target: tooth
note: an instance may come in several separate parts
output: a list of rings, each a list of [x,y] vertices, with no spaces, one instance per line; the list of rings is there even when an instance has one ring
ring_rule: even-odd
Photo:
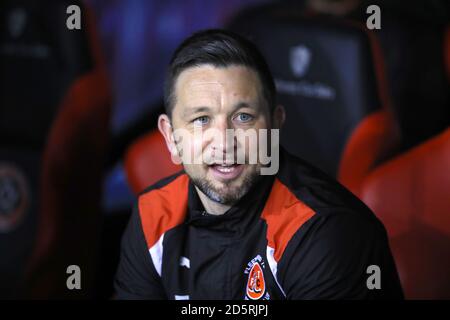
[[[234,171],[234,169],[232,166],[231,168],[227,167],[219,166],[218,169],[220,172],[225,173],[229,173],[233,171]]]

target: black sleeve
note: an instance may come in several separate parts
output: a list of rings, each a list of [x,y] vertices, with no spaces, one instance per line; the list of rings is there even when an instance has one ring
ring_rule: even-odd
[[[142,227],[137,205],[135,205],[129,222],[122,238],[120,259],[118,269],[115,276],[114,285],[117,299],[167,299],[162,285],[160,277],[157,273],[150,256]]]
[[[301,227],[290,241],[279,263],[278,279],[286,294],[287,299],[403,299],[403,294],[395,265],[390,250],[384,226],[374,216],[370,217],[352,212],[343,212],[339,213],[316,215]],[[375,272],[367,268],[372,265],[378,266],[380,271],[380,289],[369,289],[367,283],[374,284],[372,276]]]

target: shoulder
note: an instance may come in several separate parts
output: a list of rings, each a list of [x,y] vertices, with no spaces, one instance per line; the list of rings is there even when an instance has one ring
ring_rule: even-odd
[[[280,170],[277,176],[280,181],[284,184],[295,197],[313,210],[317,215],[340,215],[344,214],[358,220],[366,220],[370,223],[377,223],[378,220],[370,209],[359,199],[335,179],[307,162],[284,151],[282,155]]]
[[[162,180],[144,190],[138,197],[137,204],[138,213],[147,244],[149,248],[158,242],[164,233],[182,223],[185,217],[187,208],[189,177],[182,171],[178,173]]]
[[[263,212],[262,217],[267,223],[268,228],[267,232],[268,246],[274,249],[274,260],[279,261],[282,256],[289,255],[289,247],[296,247],[306,239],[314,238],[320,241],[320,246],[331,248],[341,246],[348,249],[347,241],[352,234],[352,240],[369,244],[375,237],[384,238],[386,233],[384,227],[367,206],[364,204],[349,191],[332,178],[303,160],[284,153],[281,162],[280,170],[275,181]]]

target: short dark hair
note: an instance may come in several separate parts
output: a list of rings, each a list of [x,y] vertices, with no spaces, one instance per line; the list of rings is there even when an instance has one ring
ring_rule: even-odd
[[[275,86],[273,78],[268,66],[262,55],[254,44],[240,35],[229,31],[218,29],[210,29],[196,32],[188,38],[184,40],[174,53],[170,62],[166,77],[164,88],[164,100],[166,113],[170,118],[175,104],[174,88],[177,78],[182,71],[191,67],[203,65],[211,65],[217,67],[227,67],[233,65],[237,65],[249,67],[257,73],[261,82],[263,94],[271,113],[275,106]]]

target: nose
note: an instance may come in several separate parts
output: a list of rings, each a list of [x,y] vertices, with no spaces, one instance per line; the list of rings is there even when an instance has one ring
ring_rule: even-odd
[[[210,147],[215,151],[217,157],[226,158],[228,154],[233,154],[235,147],[235,140],[233,128],[229,120],[225,117],[221,117],[215,121],[211,138],[211,143]]]

